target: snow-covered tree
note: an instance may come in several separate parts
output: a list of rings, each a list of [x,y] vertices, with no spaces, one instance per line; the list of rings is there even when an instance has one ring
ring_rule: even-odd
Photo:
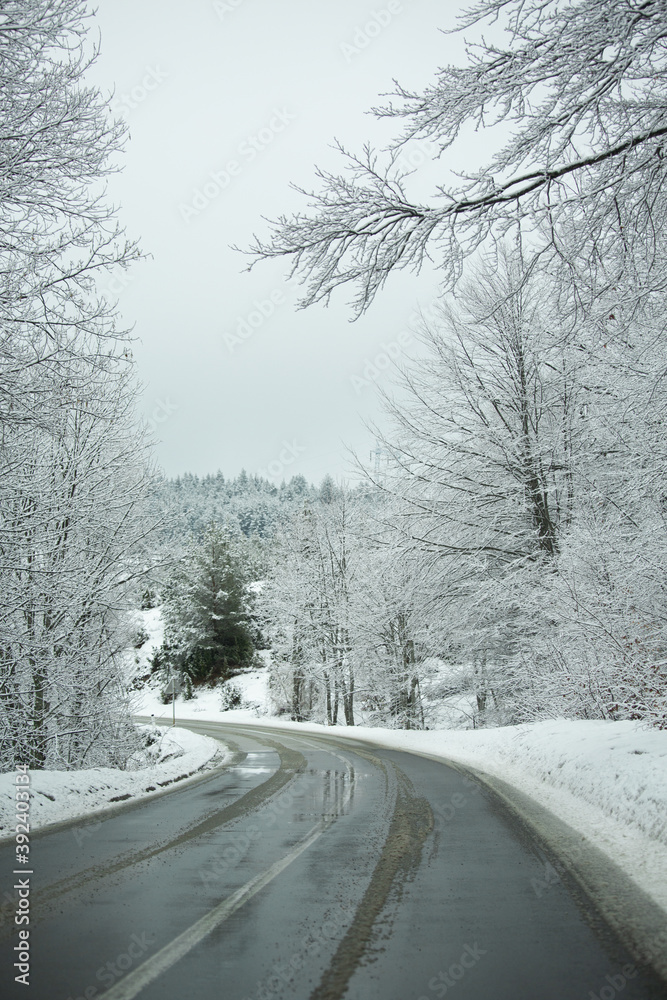
[[[228,678],[234,671],[249,665],[254,651],[250,616],[252,599],[248,586],[250,582],[248,561],[243,542],[227,528],[214,523],[210,525],[201,542],[193,540],[166,590],[164,613],[166,625],[165,647],[158,655],[158,663],[183,671],[195,682],[210,681]]]
[[[135,427],[133,369],[128,336],[117,328],[113,304],[96,291],[96,281],[110,266],[125,266],[137,253],[124,239],[102,185],[121,148],[125,127],[111,118],[103,95],[85,83],[88,9],[83,0],[7,0],[0,19],[0,281],[0,568],[4,601],[0,618],[0,726],[3,767],[18,761],[34,766],[71,767],[94,763],[119,763],[132,747],[133,734],[120,668],[128,587],[149,565],[141,544],[148,528],[143,511],[151,480],[145,440]]]
[[[141,579],[151,561],[146,542],[151,484],[147,451],[136,430],[131,370],[121,357],[115,379],[106,372],[94,376],[83,363],[76,399],[62,391],[59,418],[42,427],[32,424],[6,432],[0,455],[0,571],[3,587],[3,609],[0,618],[0,728],[5,759],[28,762],[34,767],[70,767],[82,764],[120,762],[131,741],[128,701],[122,678],[123,655],[127,640],[125,617],[131,606],[129,585]]]
[[[323,503],[327,504],[332,502],[335,499],[337,491],[336,485],[333,479],[330,475],[326,475],[322,481],[319,488],[319,500]]]
[[[303,477],[295,477],[278,487],[270,481],[259,476],[251,477],[246,473],[235,478],[225,479],[221,473],[201,477],[187,473],[174,479],[162,479],[156,495],[156,509],[165,517],[165,527],[161,534],[165,548],[172,552],[180,545],[180,540],[191,535],[201,538],[211,522],[231,524],[236,523],[245,536],[270,537],[282,522],[288,519],[292,510],[301,506],[304,499],[315,494],[314,488],[307,485]]]
[[[326,720],[331,723],[338,714],[338,698],[332,706],[330,676],[327,666],[327,650],[320,622],[321,597],[319,551],[316,516],[310,502],[301,511],[292,515],[274,541],[273,552],[273,565],[259,595],[257,611],[273,656],[271,679],[274,700],[280,710],[288,712],[296,721],[311,717],[314,708],[326,698]]]
[[[579,387],[574,380],[581,353],[571,348],[549,303],[548,288],[525,284],[511,261],[500,259],[476,271],[455,304],[443,305],[440,323],[423,327],[424,357],[406,365],[397,402],[386,396],[386,405],[396,427],[396,442],[382,441],[402,482],[416,486],[410,533],[434,549],[486,556],[505,563],[543,553],[550,556],[557,550],[560,528],[571,516],[573,436],[577,433]],[[411,493],[407,486],[405,499],[410,503]]]
[[[667,549],[666,534],[667,459],[664,430],[667,419],[667,346],[664,335],[662,309],[633,316],[630,324],[612,340],[600,342],[585,374],[595,388],[585,418],[592,444],[589,461],[578,464],[576,478],[577,502],[572,522],[564,533],[556,571],[526,600],[546,626],[540,630],[533,645],[541,683],[534,687],[531,707],[542,713],[570,713],[581,717],[642,718],[664,727],[667,723],[667,673],[665,655],[667,639],[664,597],[667,590]],[[556,685],[560,687],[559,697],[553,697]]]
[[[258,259],[285,257],[306,284],[302,305],[327,299],[336,288],[350,283],[356,290],[354,310],[363,312],[394,269],[418,269],[428,259],[436,260],[447,288],[460,277],[463,260],[484,243],[518,229],[530,235],[534,257],[551,267],[556,260],[567,261],[571,279],[585,300],[607,289],[632,298],[664,286],[667,112],[667,51],[664,38],[667,15],[665,0],[579,0],[565,4],[555,0],[480,0],[459,18],[457,30],[472,35],[467,64],[441,68],[432,84],[420,93],[399,87],[393,100],[374,114],[396,121],[399,133],[386,155],[367,149],[360,156],[343,151],[348,173],[319,172],[320,188],[309,194],[309,210],[293,217],[280,217],[267,240],[258,240],[252,249]],[[410,177],[400,173],[400,154],[409,142],[426,140],[438,147],[444,177],[429,205],[410,197]],[[490,154],[487,164],[472,164],[449,180],[444,171],[450,151],[464,145],[469,128],[488,130]]]
[[[90,14],[83,0],[6,0],[0,27],[0,158],[3,181],[0,196],[3,236],[0,257],[3,293],[0,299],[0,319],[5,339],[15,330],[23,344],[26,325],[48,337],[51,357],[55,348],[65,352],[75,330],[99,335],[102,328],[113,333],[113,317],[104,301],[95,297],[95,279],[106,266],[127,264],[136,254],[136,247],[126,243],[102,187],[103,178],[117,168],[115,157],[121,147],[127,127],[119,120],[114,121],[99,90],[85,84],[85,70],[94,57],[86,55],[85,46]],[[76,353],[80,355],[85,345],[81,340]]]
[[[355,725],[354,709],[357,679],[357,657],[351,633],[351,609],[353,605],[356,567],[352,520],[352,504],[346,488],[337,488],[331,499],[307,503],[285,528],[279,541],[275,566],[262,593],[259,608],[277,662],[274,686],[281,688],[283,701],[295,719],[303,719],[317,711],[330,724],[336,724],[341,708],[347,725]]]
[[[378,485],[396,499],[394,526],[431,578],[436,604],[434,617],[442,648],[457,650],[470,664],[481,718],[506,721],[564,712],[585,716],[663,718],[667,681],[664,670],[663,565],[665,474],[664,436],[667,356],[661,313],[647,309],[609,314],[606,324],[581,317],[576,327],[560,324],[556,304],[563,291],[514,270],[512,257],[502,273],[480,270],[423,336],[426,353],[407,365],[397,397],[386,401],[393,420],[393,432],[386,432],[382,447],[391,460]]]
[[[369,721],[376,724],[409,729],[425,727],[421,688],[426,671],[425,661],[431,652],[429,628],[432,610],[429,575],[424,571],[424,561],[400,543],[400,537],[395,530],[388,530],[366,516],[355,531],[358,568],[351,618],[351,634],[360,666],[359,701]],[[378,503],[376,517],[381,511]]]
[[[375,722],[412,728],[424,725],[420,689],[425,653],[424,581],[418,569],[395,544],[396,539],[376,519],[382,502],[378,493],[338,486],[311,502],[285,526],[277,544],[273,569],[263,587],[258,607],[273,654],[272,680],[276,702],[296,719],[312,718],[334,725],[341,721],[352,726],[360,712]]]

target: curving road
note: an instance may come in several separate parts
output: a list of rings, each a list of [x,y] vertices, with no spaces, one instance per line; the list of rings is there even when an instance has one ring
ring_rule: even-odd
[[[31,971],[29,988],[13,983],[11,925],[3,925],[0,996],[28,996],[32,999],[178,1000],[191,996],[203,1000],[336,1000],[433,1000],[450,996],[460,1000],[650,1000],[667,997],[667,986],[627,950],[599,913],[606,892],[619,896],[618,874],[607,868],[597,874],[601,895],[593,905],[575,874],[541,846],[543,842],[495,790],[440,762],[359,742],[264,727],[191,723],[190,728],[223,739],[235,755],[228,765],[150,801],[122,808],[90,823],[69,824],[34,837],[32,846]],[[12,846],[0,845],[0,872],[13,871]],[[660,922],[647,900],[634,896],[635,910]]]

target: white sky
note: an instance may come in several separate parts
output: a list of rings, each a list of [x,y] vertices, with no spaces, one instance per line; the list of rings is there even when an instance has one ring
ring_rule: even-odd
[[[417,307],[431,304],[437,290],[436,272],[396,276],[366,316],[353,324],[345,289],[330,306],[295,311],[296,288],[286,287],[284,267],[260,263],[250,274],[232,244],[247,248],[254,234],[267,235],[263,219],[305,208],[305,202],[288,185],[313,186],[315,164],[337,171],[342,162],[330,147],[334,138],[358,152],[367,139],[382,145],[394,131],[367,114],[392,87],[392,79],[417,90],[432,81],[438,65],[462,60],[462,40],[438,32],[453,25],[459,4],[427,0],[338,0],[326,3],[305,0],[97,0],[102,52],[91,78],[106,91],[115,86],[115,107],[128,121],[131,131],[122,172],[111,179],[110,190],[129,233],[153,259],[140,263],[117,284],[123,321],[134,327],[139,375],[145,387],[144,413],[156,423],[159,462],[169,476],[184,472],[237,474],[242,467],[279,479],[299,473],[318,483],[325,474],[344,475],[349,462],[347,444],[366,460],[374,442],[362,421],[380,413],[374,388],[352,383],[389,343],[396,342]],[[419,166],[414,181],[426,199],[445,167]],[[252,335],[234,344],[244,318]],[[235,176],[219,174],[235,160]],[[413,153],[416,166],[425,154],[417,148]],[[483,149],[478,136],[470,149]]]

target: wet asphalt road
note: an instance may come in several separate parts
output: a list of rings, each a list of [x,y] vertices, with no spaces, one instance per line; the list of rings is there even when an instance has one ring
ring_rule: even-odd
[[[343,996],[352,1000],[592,1000],[667,998],[667,989],[632,957],[570,880],[488,790],[455,769],[429,759],[334,738],[251,727],[202,724],[191,728],[222,737],[235,753],[231,764],[159,798],[115,813],[87,826],[79,824],[32,838],[30,987],[13,983],[11,921],[3,924],[0,997],[27,996],[34,1000],[197,998],[223,1000],[331,1000]],[[0,846],[0,872],[7,887],[14,867],[12,845]]]

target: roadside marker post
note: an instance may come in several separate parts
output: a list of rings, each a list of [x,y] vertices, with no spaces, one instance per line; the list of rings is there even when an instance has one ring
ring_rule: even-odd
[[[177,692],[180,690],[180,685],[176,677],[172,675],[169,681],[168,691],[170,687],[172,698],[172,727],[175,727],[175,701]]]

